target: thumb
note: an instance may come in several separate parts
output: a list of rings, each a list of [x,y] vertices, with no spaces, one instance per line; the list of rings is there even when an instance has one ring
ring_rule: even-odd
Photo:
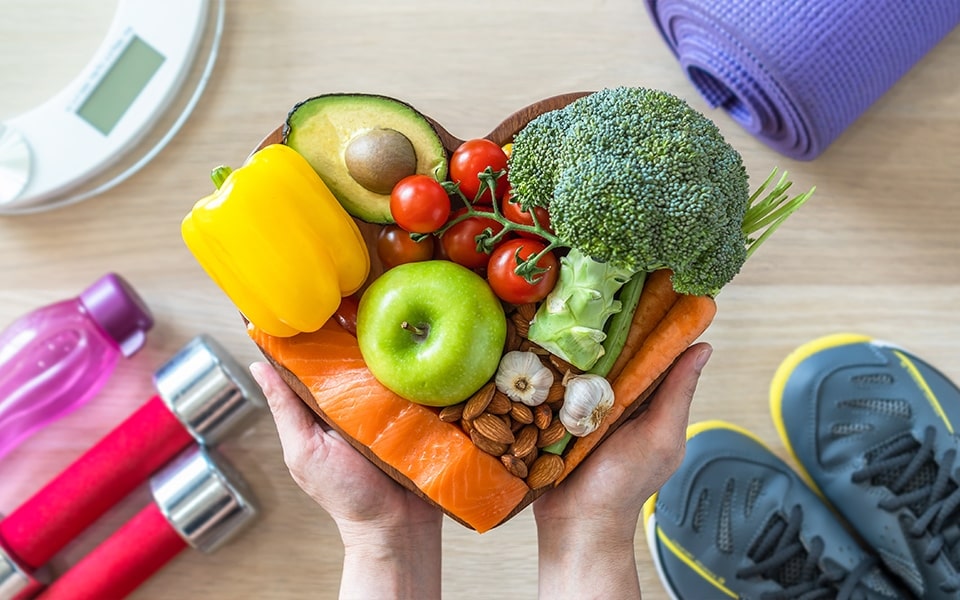
[[[684,351],[649,400],[636,417],[626,423],[615,433],[630,452],[635,452],[649,460],[662,461],[662,468],[672,471],[674,461],[678,465],[683,453],[691,404],[701,372],[712,352],[712,347],[705,343],[698,343]]]
[[[279,436],[282,443],[295,442],[311,434],[316,422],[308,408],[284,381],[272,366],[264,362],[254,362],[249,369],[252,376],[262,389],[277,426]]]
[[[706,343],[698,343],[685,350],[671,370],[658,387],[650,401],[646,411],[641,415],[641,419],[655,425],[659,429],[666,429],[671,432],[684,435],[688,424],[690,408],[701,373],[712,353],[712,347]]]

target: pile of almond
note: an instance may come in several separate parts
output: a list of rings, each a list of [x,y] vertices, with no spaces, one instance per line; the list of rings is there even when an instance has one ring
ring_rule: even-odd
[[[507,339],[504,352],[515,350],[531,351],[544,357],[544,363],[554,371],[554,382],[549,391],[546,401],[534,407],[513,400],[497,389],[492,379],[466,401],[442,409],[438,415],[442,421],[459,424],[477,447],[483,451],[499,458],[510,473],[526,481],[529,487],[535,490],[552,484],[564,470],[563,456],[542,450],[561,440],[567,432],[557,415],[563,402],[565,389],[562,382],[568,373],[577,374],[579,370],[526,339],[529,324],[536,310],[534,303],[516,306],[508,306]]]

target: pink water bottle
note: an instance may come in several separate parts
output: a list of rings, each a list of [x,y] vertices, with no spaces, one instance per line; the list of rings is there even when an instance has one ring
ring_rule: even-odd
[[[101,389],[122,357],[128,357],[143,346],[147,331],[153,326],[153,318],[145,304],[132,287],[122,277],[111,273],[99,279],[77,297],[38,308],[22,316],[0,333],[0,459],[36,430],[72,411],[87,401]]]

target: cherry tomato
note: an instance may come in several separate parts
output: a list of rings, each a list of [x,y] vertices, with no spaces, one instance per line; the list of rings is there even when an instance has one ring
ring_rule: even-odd
[[[455,182],[459,182],[461,190],[469,201],[484,204],[491,204],[492,200],[488,189],[481,198],[475,200],[480,187],[479,173],[483,172],[487,167],[491,167],[494,172],[507,169],[507,156],[502,148],[492,141],[485,139],[475,139],[464,142],[456,149],[451,157],[449,164],[450,179]],[[507,189],[507,179],[505,175],[497,181],[496,192],[497,198],[501,198]]]
[[[388,225],[381,228],[378,234],[376,247],[378,256],[385,269],[389,269],[400,264],[428,260],[432,258],[434,253],[434,236],[429,236],[419,241],[414,241],[406,230],[397,225]]]
[[[548,270],[534,276],[535,281],[531,283],[515,272],[517,265],[517,255],[522,260],[530,257],[544,250],[547,245],[537,240],[519,238],[506,241],[492,252],[488,265],[487,276],[489,284],[498,297],[509,303],[522,304],[542,301],[555,286],[559,273],[559,263],[553,252],[549,252],[537,261],[537,266]]]
[[[394,187],[390,196],[390,206],[391,214],[398,225],[410,233],[432,233],[441,227],[448,219],[450,212],[450,201],[446,192],[439,182],[429,176],[417,174],[408,176],[400,180]]]
[[[342,328],[356,337],[357,314],[360,294],[356,293],[352,295],[343,297],[340,304],[334,313],[334,317]]]
[[[478,216],[474,216],[454,225],[445,231],[440,239],[444,254],[452,261],[472,269],[478,269],[484,267],[489,259],[489,254],[477,251],[476,237],[488,227],[495,234],[503,230],[503,225],[494,220]],[[466,209],[462,209],[454,213],[453,218],[462,215]]]
[[[505,194],[501,204],[501,211],[504,217],[513,222],[518,224],[530,226],[534,226],[533,215],[528,211],[523,211],[518,203],[512,201],[512,196],[509,189]],[[552,233],[549,216],[545,208],[539,207],[534,207],[534,213],[540,226]],[[542,239],[542,237],[532,233],[521,231],[517,231],[518,235],[532,239]]]

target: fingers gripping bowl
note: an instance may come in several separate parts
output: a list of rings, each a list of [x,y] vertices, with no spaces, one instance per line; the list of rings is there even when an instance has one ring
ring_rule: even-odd
[[[243,167],[218,180],[221,189],[198,203],[183,222],[184,239],[201,264],[241,310],[252,338],[286,381],[321,420],[394,479],[463,524],[481,532],[501,524],[562,481],[651,394],[674,360],[707,329],[716,311],[713,297],[736,273],[754,248],[810,196],[787,197],[788,180],[769,178],[750,196],[743,162],[710,122],[675,96],[639,87],[552,97],[518,111],[483,138],[460,140],[404,102],[378,96],[340,93],[312,98],[294,107],[283,126],[267,135]]]

